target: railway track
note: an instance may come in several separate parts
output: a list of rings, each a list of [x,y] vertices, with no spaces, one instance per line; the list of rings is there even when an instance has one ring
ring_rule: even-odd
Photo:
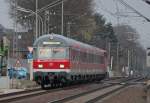
[[[130,82],[134,82],[142,80],[144,78],[140,78],[132,79],[131,78],[126,80],[125,80],[117,84],[112,84],[105,86],[103,86],[99,88],[88,91],[78,94],[77,94],[63,98],[63,99],[52,101],[47,102],[49,103],[95,103],[100,100],[106,97],[107,96],[112,95],[113,93],[118,91],[130,85]]]
[[[0,96],[0,103],[6,103],[14,101],[17,101],[23,99],[33,98],[33,97],[41,95],[50,93],[51,94],[55,93],[59,91],[62,91],[69,90],[81,87],[82,86],[89,85],[91,84],[79,84],[81,85],[77,85],[61,88],[59,88],[47,90],[43,90],[39,88],[31,90],[24,91],[12,93],[1,95]],[[95,91],[100,89],[100,88],[102,89],[110,86],[114,84],[108,84],[106,85],[105,85],[99,88],[95,89]],[[123,79],[123,78],[117,78],[116,81],[122,81]],[[129,80],[132,78],[127,78],[125,79],[124,77],[124,82],[125,81]],[[82,95],[84,95],[88,93],[86,92],[87,93],[82,93]],[[72,99],[75,98],[73,95]],[[80,95],[76,96],[77,97]]]
[[[109,92],[105,92],[105,93],[98,96],[87,101],[85,102],[88,103],[94,103],[99,102],[104,98],[113,94],[118,91],[119,91],[124,88],[129,86],[131,82],[132,85],[133,83],[134,82],[139,81],[144,79],[142,78],[138,79],[136,79],[132,81],[132,79],[130,83],[125,83],[125,84],[121,86],[117,86],[116,84],[116,88],[114,85],[114,88],[110,90],[107,91]]]
[[[18,100],[27,98],[36,96],[44,94],[56,92],[61,90],[65,90],[73,88],[77,88],[78,86],[76,85],[71,86],[62,88],[53,88],[52,90],[52,88],[48,90],[44,90],[40,88],[30,89],[32,90],[27,90],[16,92],[5,94],[0,95],[0,103],[7,103],[13,101],[17,101]],[[80,86],[85,85],[87,84],[81,84]]]
[[[37,88],[29,90],[27,90],[16,92],[5,94],[0,95],[0,103],[6,103],[19,100],[27,98],[36,96],[49,93],[53,93],[58,91],[71,89],[74,88],[78,88],[80,86],[89,85],[87,84],[89,83],[85,84],[74,85],[62,88],[55,88],[47,90],[42,90],[41,88]]]

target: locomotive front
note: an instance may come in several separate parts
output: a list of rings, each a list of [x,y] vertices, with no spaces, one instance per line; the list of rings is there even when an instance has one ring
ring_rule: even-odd
[[[42,88],[44,85],[53,84],[57,84],[57,82],[61,83],[65,82],[67,73],[70,71],[69,66],[70,66],[69,57],[69,49],[66,44],[64,40],[60,38],[53,35],[44,35],[35,41],[34,45],[33,58],[33,63],[34,79],[36,82],[42,85]]]

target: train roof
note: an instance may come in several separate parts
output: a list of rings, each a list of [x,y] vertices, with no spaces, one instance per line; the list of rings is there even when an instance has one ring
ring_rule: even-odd
[[[48,34],[41,36],[34,42],[33,47],[37,47],[44,42],[51,40],[55,40],[63,42],[64,46],[68,47],[72,47],[72,48],[84,50],[95,51],[102,53],[105,53],[107,51],[102,49],[86,44],[75,40],[74,40],[70,38],[68,38],[64,36],[56,34]]]

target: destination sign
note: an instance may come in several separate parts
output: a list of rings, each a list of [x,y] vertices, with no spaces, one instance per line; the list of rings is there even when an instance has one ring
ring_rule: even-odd
[[[44,45],[57,45],[61,44],[61,42],[43,42]]]

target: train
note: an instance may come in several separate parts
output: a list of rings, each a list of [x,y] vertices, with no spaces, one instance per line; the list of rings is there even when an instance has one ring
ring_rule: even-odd
[[[107,54],[106,50],[101,49],[81,42],[75,40],[58,34],[47,34],[41,36],[34,42],[33,47],[33,72],[34,80],[44,88],[49,85],[50,86],[60,86],[69,84],[81,81],[89,81],[100,80],[104,79],[107,75]]]

